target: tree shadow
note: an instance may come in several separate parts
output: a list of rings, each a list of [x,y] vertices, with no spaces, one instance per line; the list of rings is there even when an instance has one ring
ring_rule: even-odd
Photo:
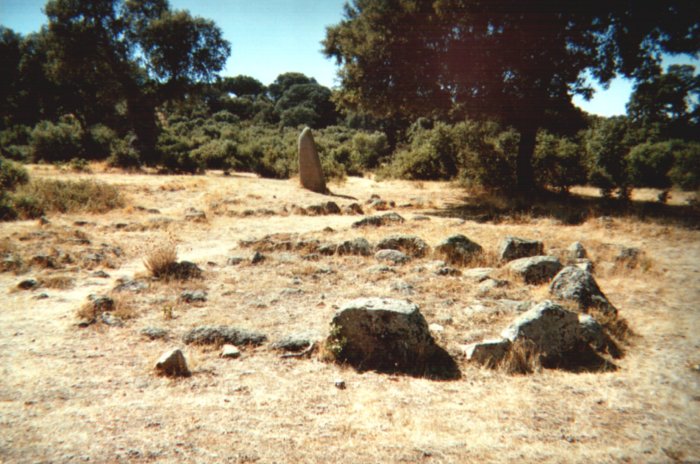
[[[442,217],[452,217],[484,223],[485,222],[497,223],[525,216],[536,218],[542,217],[553,218],[565,225],[577,225],[595,217],[630,218],[653,222],[665,225],[672,224],[691,229],[700,229],[700,208],[696,205],[671,205],[658,202],[635,200],[623,200],[574,194],[562,194],[547,191],[525,196],[517,194],[508,195],[502,194],[481,194],[466,196],[458,203],[448,205],[444,208],[427,212],[427,214]]]

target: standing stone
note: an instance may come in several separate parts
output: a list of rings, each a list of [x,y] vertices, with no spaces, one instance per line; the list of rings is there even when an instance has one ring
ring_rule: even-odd
[[[312,191],[319,193],[326,193],[327,189],[319,157],[311,131],[310,127],[305,127],[300,136],[298,142],[299,168],[300,180],[303,187]]]

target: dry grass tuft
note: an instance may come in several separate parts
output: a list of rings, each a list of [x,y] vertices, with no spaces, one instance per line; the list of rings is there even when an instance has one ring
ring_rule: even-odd
[[[634,331],[630,327],[627,320],[616,315],[599,311],[595,308],[590,308],[589,312],[605,329],[609,335],[620,341],[626,341],[635,335]]]
[[[541,370],[541,355],[536,348],[535,343],[530,340],[518,340],[512,344],[510,349],[502,361],[498,365],[499,369],[509,374],[529,374]]]
[[[150,251],[144,260],[144,264],[149,273],[154,277],[160,277],[167,276],[170,271],[177,263],[177,252],[175,244],[171,241],[166,241],[168,242],[159,245]]]
[[[25,197],[33,199],[44,212],[59,212],[63,213],[72,212],[104,213],[113,209],[123,207],[125,202],[118,189],[114,186],[101,182],[90,180],[67,181],[37,178],[26,185],[19,188],[16,193]]]
[[[73,288],[75,285],[75,279],[71,277],[63,275],[58,275],[56,276],[47,277],[41,279],[41,285],[47,288],[65,290]]]

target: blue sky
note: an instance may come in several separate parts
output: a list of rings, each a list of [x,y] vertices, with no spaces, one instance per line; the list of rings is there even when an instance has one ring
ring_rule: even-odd
[[[222,30],[226,39],[231,42],[232,52],[223,75],[250,75],[268,85],[281,73],[295,71],[314,77],[321,84],[332,88],[335,84],[336,67],[333,61],[325,58],[321,51],[321,41],[325,36],[326,26],[338,23],[342,18],[344,0],[169,0],[173,9],[187,9],[194,15],[213,19]],[[41,10],[46,0],[0,0],[0,24],[24,34],[36,31],[47,21]],[[607,90],[599,89],[591,102],[585,102],[579,97],[574,97],[574,102],[588,112],[607,116],[625,113],[625,107],[632,89],[632,82],[622,79],[615,79]],[[700,67],[700,61],[694,60],[695,67]],[[689,61],[685,58],[669,62]]]

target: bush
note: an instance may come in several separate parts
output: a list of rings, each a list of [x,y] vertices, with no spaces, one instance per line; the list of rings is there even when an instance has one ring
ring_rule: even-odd
[[[134,134],[131,134],[124,138],[117,138],[113,140],[110,146],[110,154],[107,160],[107,162],[110,166],[128,169],[140,168],[141,162],[139,153],[135,148],[133,143],[135,138]]]
[[[609,196],[614,189],[619,189],[619,197],[624,198],[628,197],[630,184],[626,156],[630,149],[634,144],[630,139],[631,134],[626,117],[613,117],[606,119],[602,119],[596,122],[592,128],[587,131],[585,136],[589,175],[589,179],[593,185],[600,188],[603,196]]]
[[[477,185],[492,191],[507,191],[516,186],[515,167],[519,138],[519,134],[511,129],[503,132],[498,124],[491,122],[481,122],[467,121],[457,125],[455,129],[458,133],[458,140],[463,149],[461,156],[460,179],[468,185]]]
[[[83,132],[80,126],[76,120],[66,118],[56,123],[46,121],[42,121],[35,126],[31,133],[30,140],[30,151],[32,160],[36,162],[40,161],[47,162],[65,162],[76,157],[81,157],[83,154]]]
[[[671,187],[671,181],[668,174],[674,163],[674,152],[678,147],[678,142],[667,141],[658,143],[646,143],[638,145],[631,149],[626,158],[626,162],[628,166],[628,176],[631,183],[634,187],[647,187],[665,189]]]
[[[27,171],[21,166],[15,163],[0,157],[0,188],[2,192],[6,192],[14,190],[15,188],[28,182],[29,178]]]
[[[559,137],[541,130],[537,137],[537,142],[534,155],[533,166],[538,185],[554,187],[561,191],[568,191],[571,186],[584,183],[587,179],[586,172],[583,161],[582,148],[576,143],[566,138]]]
[[[79,212],[102,213],[124,205],[124,201],[116,187],[92,180],[66,181],[43,179],[35,179],[18,189],[16,198],[25,197],[20,200],[29,209],[38,209],[48,212]]]
[[[386,134],[379,132],[369,133],[359,132],[352,137],[351,146],[351,158],[352,164],[363,170],[374,169],[378,167],[383,159],[389,155],[389,146]]]
[[[84,154],[87,159],[105,159],[110,155],[112,145],[117,138],[115,131],[105,125],[99,124],[90,128],[86,135],[84,143]]]
[[[196,143],[192,139],[185,136],[180,136],[167,131],[161,134],[158,140],[157,147],[160,154],[161,163],[166,171],[174,173],[189,173],[193,174],[203,172],[205,168],[205,162],[197,155],[193,151],[196,147]]]
[[[30,127],[22,125],[14,125],[0,132],[0,156],[17,161],[27,161],[29,157],[30,153],[28,144],[31,131]]]
[[[684,190],[697,190],[700,186],[700,143],[694,142],[688,142],[679,144],[674,147],[674,164],[669,173],[670,181],[676,186]]]

